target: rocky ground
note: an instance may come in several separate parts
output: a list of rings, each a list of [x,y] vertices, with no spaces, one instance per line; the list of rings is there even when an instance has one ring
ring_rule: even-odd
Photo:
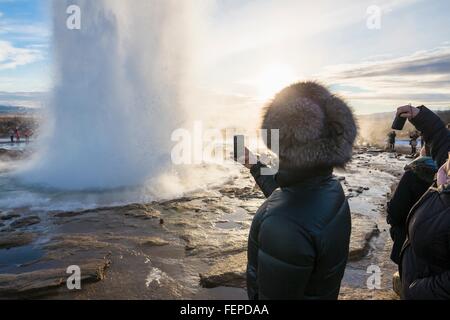
[[[0,160],[5,161],[10,161],[17,160],[21,159],[27,155],[27,152],[19,150],[11,150],[5,149],[0,147]]]
[[[222,187],[205,192],[197,192],[180,199],[112,208],[101,208],[78,212],[44,212],[26,208],[0,212],[0,299],[22,298],[69,299],[246,299],[245,282],[246,250],[248,232],[254,213],[265,199],[248,173],[243,170],[240,176]],[[341,299],[398,299],[392,289],[391,279],[397,267],[388,260],[391,243],[385,219],[385,202],[408,160],[402,157],[373,150],[362,150],[355,154],[354,159],[345,172],[336,172],[348,196],[352,210],[353,226],[350,257],[342,287]],[[83,286],[81,290],[69,290],[66,285],[68,267],[73,265],[80,266]],[[379,267],[381,283],[378,289],[370,290],[367,285],[372,266]]]

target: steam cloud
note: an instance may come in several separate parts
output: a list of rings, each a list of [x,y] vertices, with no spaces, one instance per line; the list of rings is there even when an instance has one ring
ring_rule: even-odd
[[[115,0],[54,0],[53,4],[54,88],[50,104],[50,120],[47,124],[38,157],[22,175],[26,182],[62,189],[78,190],[112,188],[139,185],[170,165],[171,131],[182,125],[185,119],[185,107],[189,100],[186,94],[192,68],[188,63],[195,42],[194,13],[188,1],[168,0],[135,0],[131,1]],[[81,30],[70,30],[66,27],[67,7],[74,4],[81,8],[82,16]]]

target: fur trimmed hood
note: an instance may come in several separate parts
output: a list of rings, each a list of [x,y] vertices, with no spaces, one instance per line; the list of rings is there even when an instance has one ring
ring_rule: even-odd
[[[352,111],[342,99],[332,94],[323,86],[314,82],[301,82],[289,86],[276,95],[273,101],[266,107],[263,119],[262,130],[279,129],[280,135],[279,156],[281,168],[286,169],[305,170],[317,168],[343,167],[351,160],[354,142],[357,135],[357,126]]]

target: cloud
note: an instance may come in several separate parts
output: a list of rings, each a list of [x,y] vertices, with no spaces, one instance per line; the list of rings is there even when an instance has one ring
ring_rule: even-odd
[[[209,28],[213,32],[209,35],[212,39],[209,50],[208,55],[221,57],[256,50],[266,49],[271,46],[292,48],[292,45],[331,30],[334,30],[357,23],[366,24],[368,6],[374,4],[369,1],[342,0],[338,2],[331,0],[318,0],[313,2],[293,0],[268,0],[264,1],[242,1],[239,5],[239,10],[230,9],[224,10],[225,2],[216,2],[218,12],[220,10],[221,19],[216,19]],[[387,15],[423,0],[378,0],[377,4],[383,13]]]
[[[272,65],[284,65],[291,69],[295,79],[307,79],[319,72],[327,60],[329,64],[344,61],[355,61],[367,55],[366,47],[373,46],[373,43],[367,43],[363,40],[365,36],[375,38],[382,32],[368,30],[366,25],[367,9],[374,2],[369,0],[362,1],[346,0],[339,1],[329,0],[317,0],[313,2],[293,0],[267,0],[263,1],[215,1],[214,13],[205,29],[205,36],[197,57],[199,65],[197,69],[203,86],[211,88],[221,88],[225,91],[253,96],[261,94],[261,76]],[[379,0],[375,3],[382,8],[384,23],[395,19],[395,15],[424,0]],[[347,42],[354,42],[361,47],[352,49],[347,55],[342,55],[342,48],[347,48]],[[385,54],[385,49],[375,48],[374,54]]]
[[[18,67],[27,65],[45,59],[48,50],[47,46],[50,35],[49,27],[45,23],[30,19],[18,18],[22,15],[10,14],[5,15],[0,11],[0,71],[15,69]],[[0,0],[0,3],[4,3],[9,2],[9,0]]]
[[[19,13],[14,11],[4,13],[0,12],[0,36],[3,41],[8,41],[14,44],[18,42],[30,44],[40,44],[48,42],[51,35],[49,23],[46,19],[39,17],[31,16],[23,12]],[[23,11],[27,10],[28,6],[24,0]],[[0,3],[13,2],[9,0],[0,0]]]
[[[438,107],[450,107],[450,46],[443,46],[431,50],[421,51],[402,57],[376,60],[352,64],[338,65],[326,67],[318,77],[335,87],[337,91],[356,103],[368,101],[394,105],[404,102],[410,102],[428,104]]]
[[[42,55],[41,51],[36,49],[30,48],[19,48],[14,46],[10,43],[6,41],[0,41],[0,70],[11,69],[15,69],[16,67],[26,65],[38,61],[42,59]]]
[[[25,41],[29,43],[35,43],[39,44],[48,42],[51,34],[48,26],[44,24],[40,23],[29,23],[7,19],[2,19],[0,22],[0,35],[5,39],[12,42],[21,41]]]
[[[367,62],[354,65],[342,65],[330,68],[330,70],[339,73],[340,78],[348,79],[366,77],[370,77],[374,78],[378,77],[399,76],[411,76],[436,75],[450,75],[450,47],[443,47],[434,50],[418,52],[412,55],[396,59]]]

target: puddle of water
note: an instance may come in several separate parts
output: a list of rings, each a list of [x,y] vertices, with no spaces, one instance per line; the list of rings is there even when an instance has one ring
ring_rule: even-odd
[[[7,249],[0,249],[0,273],[10,273],[22,265],[35,261],[39,259],[44,255],[43,251],[34,246],[30,245],[15,248]]]

